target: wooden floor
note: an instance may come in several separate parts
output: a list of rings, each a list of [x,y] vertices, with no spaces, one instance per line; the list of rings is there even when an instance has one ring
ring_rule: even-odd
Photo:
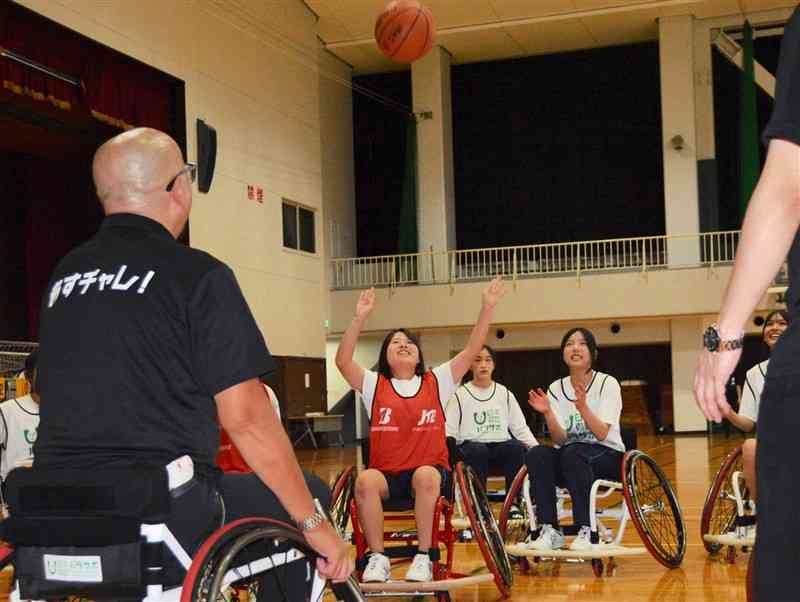
[[[699,526],[704,500],[711,481],[727,452],[743,441],[740,436],[713,435],[709,436],[639,436],[639,448],[652,455],[671,480],[679,498],[687,530],[688,548],[681,569],[667,570],[649,556],[619,558],[615,575],[595,579],[588,564],[541,564],[529,575],[516,575],[511,600],[566,601],[609,600],[615,602],[638,601],[703,602],[744,602],[747,555],[739,554],[735,564],[728,564],[724,558],[709,557],[700,541]],[[299,450],[298,454],[302,465],[327,481],[333,478],[343,466],[356,463],[356,451],[350,447],[318,450]],[[466,573],[479,569],[483,563],[475,544],[459,544],[455,557],[456,570]],[[472,587],[453,592],[452,599],[459,601],[487,601],[499,599],[496,588],[491,584]],[[641,546],[636,530],[629,524],[624,543]]]

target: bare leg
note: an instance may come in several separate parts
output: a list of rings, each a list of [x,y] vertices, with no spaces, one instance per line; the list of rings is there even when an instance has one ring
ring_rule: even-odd
[[[418,534],[419,548],[420,552],[427,552],[430,548],[432,539],[433,517],[436,502],[440,494],[441,482],[441,476],[438,470],[432,466],[422,466],[416,469],[412,477],[412,487],[415,498],[415,516]]]
[[[355,486],[355,495],[358,509],[359,517],[369,549],[373,552],[383,553],[384,549],[383,533],[384,523],[382,500],[388,497],[388,485],[385,477],[380,471],[373,469],[368,469],[358,475]]]
[[[746,439],[742,447],[743,470],[746,482],[754,501],[756,497],[756,438]]]

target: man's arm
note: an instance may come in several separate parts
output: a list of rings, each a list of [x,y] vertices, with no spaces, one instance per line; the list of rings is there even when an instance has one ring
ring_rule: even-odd
[[[733,270],[720,311],[718,323],[723,338],[736,338],[743,332],[745,323],[786,257],[800,224],[800,146],[781,139],[774,139],[770,142],[766,163],[747,210],[737,251]],[[694,391],[697,402],[707,419],[718,422],[732,412],[725,398],[725,386],[741,355],[741,350],[712,353],[702,351],[695,378]]]
[[[225,389],[215,396],[220,422],[247,463],[276,496],[293,519],[299,522],[315,513],[315,506],[290,442],[259,380],[254,378]],[[322,525],[304,533],[310,545],[324,557],[322,572],[336,581],[344,580],[352,570],[347,547],[329,522],[325,521]]]

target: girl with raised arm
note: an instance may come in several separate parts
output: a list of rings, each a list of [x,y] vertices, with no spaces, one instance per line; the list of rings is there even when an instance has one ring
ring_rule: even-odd
[[[384,553],[382,500],[413,497],[418,536],[418,551],[406,574],[407,581],[432,581],[432,563],[429,557],[435,504],[447,481],[450,470],[446,440],[444,404],[453,393],[475,357],[482,348],[497,304],[504,291],[502,281],[497,277],[487,285],[482,294],[482,307],[466,347],[451,360],[430,370],[426,370],[421,349],[415,336],[404,329],[393,330],[385,337],[380,352],[377,372],[365,369],[353,360],[356,343],[366,320],[375,305],[375,290],[370,289],[361,293],[356,306],[355,317],[343,336],[336,355],[336,365],[347,382],[361,394],[370,422],[370,441],[369,468],[358,475],[355,490],[360,520],[371,552],[363,577],[363,582],[385,582],[390,576],[390,560]]]

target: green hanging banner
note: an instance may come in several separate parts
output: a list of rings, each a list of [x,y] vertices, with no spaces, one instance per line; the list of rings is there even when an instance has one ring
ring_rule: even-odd
[[[417,150],[416,117],[412,115],[407,118],[406,137],[406,144],[399,223],[398,242],[397,252],[402,254],[418,252],[417,223]]]
[[[741,91],[740,100],[739,145],[740,155],[740,191],[741,217],[743,221],[749,201],[757,184],[760,170],[760,159],[757,114],[756,91],[754,72],[753,41],[753,32],[750,23],[746,21],[744,26],[742,46],[743,52],[740,86]]]

